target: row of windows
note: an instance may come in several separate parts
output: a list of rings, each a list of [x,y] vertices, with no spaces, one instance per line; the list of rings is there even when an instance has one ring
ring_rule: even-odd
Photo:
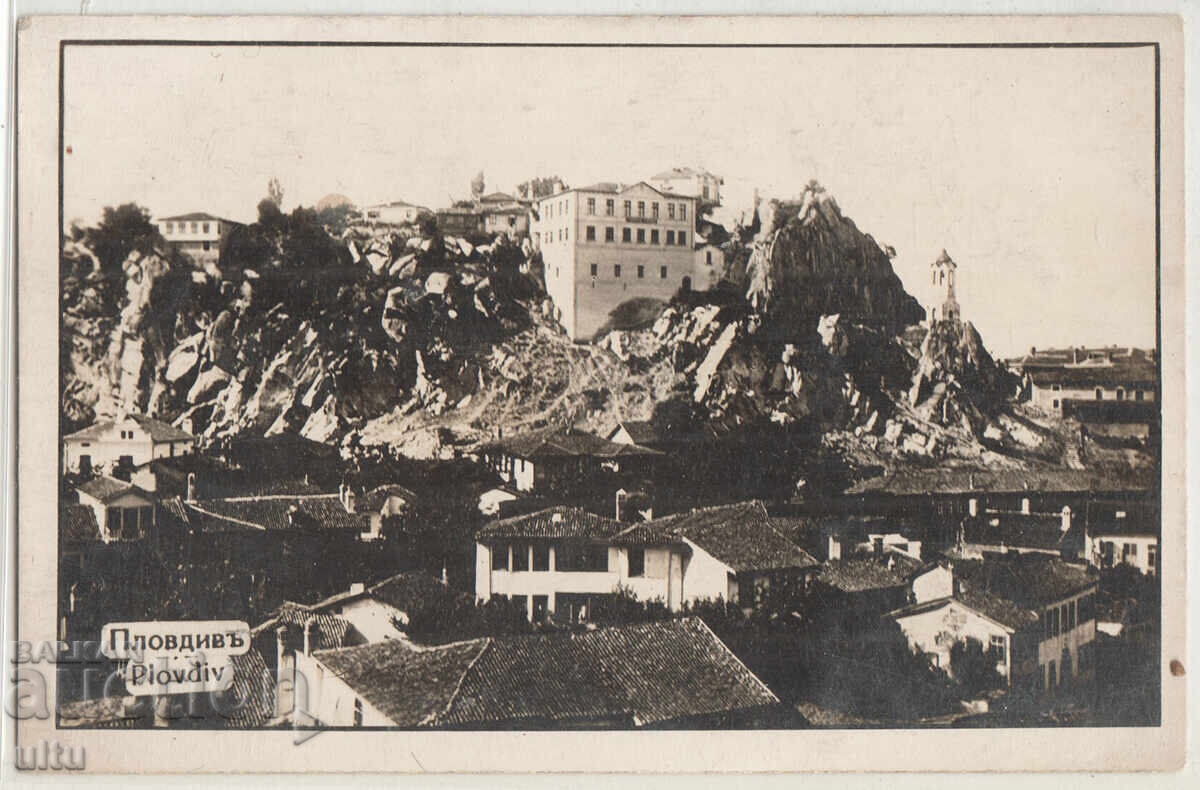
[[[182,222],[177,223],[171,222],[166,222],[165,225],[167,234],[175,232],[175,226],[178,225],[178,232],[183,233],[188,232],[190,225],[190,232],[195,233],[200,232],[197,227],[202,228],[202,232],[207,233],[210,231],[210,222],[205,222],[201,223],[193,222],[188,223]]]
[[[526,572],[531,569],[536,572],[550,572],[550,556],[549,545],[545,543],[516,543],[510,546],[500,545],[492,547],[491,560],[491,570],[496,571]],[[559,572],[609,572],[608,546],[583,542],[569,542],[558,545],[555,552],[554,571]],[[645,575],[645,549],[632,547],[628,552],[628,577],[640,577]]]
[[[1121,401],[1126,400],[1128,393],[1124,388],[1117,387],[1115,391],[1116,400]],[[1141,390],[1134,390],[1133,395],[1134,401],[1143,401],[1145,397],[1145,391]],[[1096,388],[1094,391],[1096,400],[1104,400],[1104,388]],[[1052,391],[1058,392],[1062,389],[1060,384],[1052,384]],[[1057,400],[1055,404],[1057,407]]]
[[[662,204],[656,201],[636,201],[626,200],[622,202],[623,216],[627,219],[637,218],[658,221],[664,204],[668,220],[686,221],[688,217],[687,203],[678,203],[670,202]],[[543,213],[547,219],[554,217],[556,208],[559,216],[566,216],[569,209],[569,201],[564,199],[557,201],[550,201],[543,204]],[[603,209],[604,216],[616,216],[616,199],[605,199]],[[587,197],[586,202],[586,214],[597,215],[598,203],[596,197]]]
[[[627,243],[659,245],[662,238],[658,229],[650,229],[647,235],[647,228],[637,228],[623,227],[621,242]],[[687,246],[687,231],[681,231],[667,230],[665,234],[665,246]],[[585,241],[592,242],[597,242],[597,226],[585,226]],[[608,226],[604,228],[604,243],[615,243],[616,231],[615,227]]]
[[[1094,618],[1094,595],[1088,594],[1076,600],[1045,610],[1042,614],[1043,629],[1045,638],[1050,638],[1069,631],[1075,628],[1077,624],[1082,624]]]
[[[1101,562],[1103,567],[1109,568],[1114,566],[1116,545],[1114,541],[1104,541],[1100,542],[1101,550]],[[1138,543],[1121,543],[1121,563],[1136,564],[1138,556]],[[1158,559],[1158,550],[1157,545],[1147,545],[1147,567],[1152,570],[1156,568]]]
[[[639,279],[644,279],[646,275],[646,266],[639,263],[636,267],[636,277]],[[622,278],[623,272],[623,268],[621,264],[613,264],[613,278]],[[590,267],[590,274],[593,279],[599,277],[599,265],[593,263]],[[668,267],[664,265],[659,268],[660,279],[668,279]]]

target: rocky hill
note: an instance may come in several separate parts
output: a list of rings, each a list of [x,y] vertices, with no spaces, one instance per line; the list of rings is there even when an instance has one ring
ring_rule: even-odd
[[[1008,400],[1015,383],[992,360],[972,325],[940,321],[928,331],[917,325],[924,313],[895,276],[887,253],[840,212],[833,198],[811,184],[799,200],[773,203],[757,238],[747,244],[729,241],[730,282],[744,283],[745,292],[728,289],[679,296],[646,328],[610,331],[590,346],[571,343],[551,318],[538,255],[528,246],[501,239],[442,238],[425,228],[323,230],[310,215],[266,216],[223,248],[219,270],[199,270],[160,245],[128,254],[119,276],[103,274],[84,237],[63,249],[63,424],[66,431],[123,408],[168,418],[210,442],[235,435],[297,431],[308,438],[341,446],[347,454],[372,445],[419,458],[445,457],[499,433],[568,423],[604,433],[622,419],[655,419],[674,428],[727,437],[747,429],[796,431],[843,453],[862,466],[883,466],[926,458],[986,460],[990,463],[1056,462],[1063,449],[1045,431],[1013,418]]]

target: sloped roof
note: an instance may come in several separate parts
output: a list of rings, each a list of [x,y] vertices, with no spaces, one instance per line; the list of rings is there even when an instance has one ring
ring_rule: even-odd
[[[217,216],[204,212],[193,212],[184,214],[164,217],[160,217],[155,221],[219,221],[234,224],[242,224],[235,221]]]
[[[130,483],[107,475],[100,475],[79,485],[76,490],[101,502],[106,503],[121,496],[132,493],[150,499],[149,493]]]
[[[469,603],[472,599],[470,594],[457,592],[451,589],[439,579],[427,572],[415,571],[397,574],[369,587],[366,592],[374,599],[394,607],[403,612],[412,612],[415,608],[439,598],[460,598]]]
[[[956,604],[1008,629],[1016,631],[1038,621],[1037,615],[1005,601],[983,593],[966,596],[949,596],[918,603],[911,604],[888,613],[889,617],[899,620],[947,607]]]
[[[526,721],[552,721],[627,718],[641,725],[775,705],[779,700],[762,681],[743,665],[698,617],[607,628],[588,632],[495,638],[470,669],[446,711],[437,717],[437,724],[455,726],[501,725]]]
[[[904,586],[905,580],[902,576],[874,559],[856,558],[854,559],[832,560],[823,564],[817,574],[815,579],[829,586],[845,592],[858,592],[892,588]]]
[[[261,652],[252,646],[245,654],[230,656],[234,677],[230,688],[220,694],[221,698],[232,695],[233,699],[220,709],[232,711],[228,720],[230,726],[248,728],[264,726],[274,717],[276,678],[267,667]]]
[[[336,493],[313,495],[276,495],[203,500],[184,504],[192,511],[244,526],[269,530],[307,528],[364,530],[369,523],[369,514],[365,512],[348,513]],[[292,524],[288,514],[296,507],[296,524]]]
[[[510,437],[483,445],[479,449],[485,452],[502,452],[515,457],[530,459],[553,457],[573,457],[588,456],[600,458],[614,458],[622,456],[652,456],[663,455],[659,451],[638,445],[618,444],[590,433],[552,428]]]
[[[393,484],[379,485],[358,497],[356,506],[356,510],[379,512],[389,497],[397,497],[409,505],[416,501],[417,497],[413,492],[401,486]]]
[[[101,541],[100,529],[93,508],[87,505],[79,504],[69,504],[61,508],[59,518],[59,530],[60,550],[63,544],[76,544],[96,542]]]
[[[305,624],[311,621],[313,625],[309,636],[314,642],[312,649],[329,649],[347,646],[347,638],[352,628],[350,622],[338,616],[319,611],[313,607],[292,602],[285,602],[280,608],[277,616],[267,622],[273,626],[284,625],[296,627],[302,635]]]
[[[322,651],[313,654],[353,690],[397,725],[403,727],[428,726],[433,719],[447,709],[466,672],[486,647],[488,641],[480,639],[424,650],[417,650],[396,639],[336,650]]]
[[[482,203],[515,203],[519,201],[516,197],[506,193],[497,191],[483,196],[478,201]]]
[[[779,704],[775,695],[728,650],[697,617],[570,633],[560,633],[473,640],[420,651],[395,640],[319,653],[315,656],[372,705],[401,727],[483,727],[561,721],[628,719],[640,725]]]
[[[975,492],[1026,492],[1053,491],[1062,492],[1147,490],[1158,483],[1151,471],[1128,470],[1118,474],[1097,470],[1081,470],[1058,468],[1002,469],[939,467],[926,469],[910,469],[894,471],[889,474],[863,480],[850,487],[846,493],[851,495],[874,494],[910,495],[917,494],[965,494]]]
[[[670,515],[628,527],[614,539],[614,543],[645,544],[676,542],[686,539],[735,571],[742,571],[813,567],[819,564],[812,556],[786,538],[773,524],[761,502],[752,501],[741,503],[694,509],[688,512]]]
[[[649,444],[659,441],[661,437],[650,421],[623,421],[611,432],[607,438],[611,441],[612,437],[623,427],[635,444]]]
[[[943,249],[938,257],[930,267],[944,265],[956,269],[957,265],[950,257],[945,249]]]
[[[593,514],[580,508],[560,505],[535,512],[494,521],[477,532],[479,539],[525,538],[583,538],[602,539],[609,538],[628,527],[625,523]]]
[[[128,419],[134,421],[154,442],[173,441],[195,441],[196,437],[169,424],[144,415],[128,415]],[[99,421],[77,432],[68,435],[63,439],[101,439],[124,421],[113,418],[108,418]]]
[[[1128,386],[1141,385],[1152,388],[1158,380],[1157,369],[1150,363],[1123,363],[1109,365],[1087,365],[1039,368],[1030,371],[1031,380],[1038,386],[1057,384],[1081,387],[1124,385]]]
[[[1097,584],[1098,576],[1083,566],[1069,563],[1057,557],[1041,554],[1011,554],[979,560],[957,560],[954,566],[960,589],[965,592],[986,592],[1024,608],[1036,609],[1062,600]]]
[[[579,188],[577,191],[584,192],[593,192],[618,193],[620,190],[620,184],[616,182],[598,182],[591,185]],[[554,196],[545,196],[549,198]]]
[[[1093,519],[1088,523],[1087,533],[1093,537],[1140,536],[1151,536],[1158,537],[1161,533],[1161,520],[1156,518],[1147,518],[1121,517],[1123,518],[1107,518]]]

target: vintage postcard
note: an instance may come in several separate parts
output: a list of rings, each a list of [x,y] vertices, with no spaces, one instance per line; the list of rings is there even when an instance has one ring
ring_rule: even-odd
[[[18,465],[9,743],[3,761],[21,771],[650,772],[1177,770],[1185,755],[1185,629],[1182,32],[1175,18],[24,18],[18,27]]]

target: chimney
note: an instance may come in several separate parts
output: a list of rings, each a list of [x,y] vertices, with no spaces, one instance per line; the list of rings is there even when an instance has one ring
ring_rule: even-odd
[[[299,512],[299,506],[296,504],[292,504],[288,509],[287,513],[288,523],[289,527],[295,527],[297,524],[297,519]]]
[[[348,486],[343,500],[343,504],[346,511],[351,514],[356,513],[356,494]]]
[[[1061,530],[1064,534],[1070,530],[1072,523],[1072,513],[1069,506],[1064,506],[1062,510],[1061,519]]]
[[[365,592],[365,583],[360,582],[356,582],[351,584],[349,588],[349,595],[357,595],[361,594]]]
[[[197,495],[196,474],[193,472],[189,472],[187,476],[187,480],[186,501],[191,502],[197,501]]]
[[[560,512],[554,512],[551,516],[551,523],[561,523],[563,520],[563,514]]]
[[[311,655],[313,644],[313,639],[316,623],[315,617],[310,617],[304,624],[304,634],[303,651],[305,655]]]
[[[1031,511],[1031,506],[1029,497],[1023,497],[1021,501],[1021,514],[1029,515]]]
[[[976,517],[978,514],[978,498],[973,497],[968,500],[968,512],[971,517]]]
[[[287,649],[287,638],[288,630],[286,625],[280,625],[275,629],[277,645],[277,679],[282,680],[282,675],[285,664],[285,656]]]
[[[615,496],[615,514],[614,516],[615,520],[620,521],[622,516],[622,505],[627,496],[627,492],[623,489],[617,489]]]

